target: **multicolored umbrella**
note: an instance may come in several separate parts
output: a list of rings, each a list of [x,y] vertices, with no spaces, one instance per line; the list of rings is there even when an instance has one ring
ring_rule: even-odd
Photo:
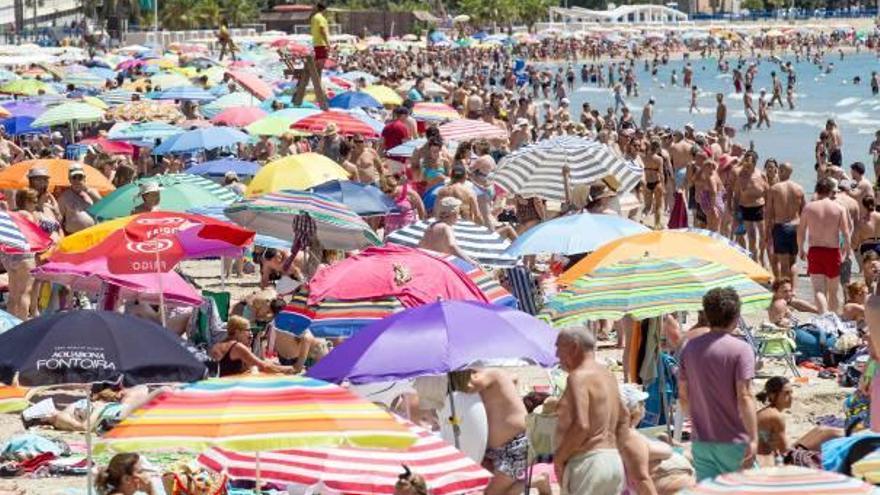
[[[157,183],[160,188],[160,197],[159,210],[174,212],[184,212],[196,207],[215,205],[227,205],[238,199],[238,195],[229,189],[221,186],[208,179],[196,175],[184,174],[168,174],[139,179],[118,189],[90,207],[88,213],[100,221],[129,216],[134,207],[141,203],[139,188],[141,183],[150,182]]]
[[[490,176],[490,180],[494,180],[497,185],[510,194],[519,194],[525,197],[536,196],[556,201],[565,201],[564,183],[561,179],[564,167],[570,167],[570,184],[588,184],[612,177],[616,185],[614,189],[621,192],[628,192],[639,183],[643,175],[642,167],[613,153],[609,147],[597,141],[573,136],[562,136],[544,140],[520,149],[504,157]],[[462,121],[457,121],[447,125],[457,124]]]
[[[499,267],[509,267],[515,265],[517,261],[517,257],[506,253],[510,246],[510,242],[486,227],[467,221],[459,220],[452,227],[456,241],[465,254],[483,265]],[[386,238],[387,242],[412,247],[417,247],[430,226],[437,220],[434,219],[426,219],[394,231]]]
[[[29,388],[14,386],[0,385],[0,413],[5,414],[21,412],[29,407],[30,403],[27,398],[29,392]]]
[[[548,254],[561,254],[565,255],[591,252],[613,240],[626,236],[651,231],[648,227],[617,215],[582,213],[583,214],[561,216],[539,224],[522,233],[511,245],[506,252],[512,256],[519,257],[527,255]]]
[[[295,376],[243,375],[235,377],[211,379],[162,393],[133,412],[104,436],[97,447],[125,451],[186,448],[199,451],[214,447],[254,452],[295,448],[351,446],[369,448],[406,449],[415,442],[416,437],[388,413],[345,389],[322,381]]]
[[[152,152],[157,155],[180,153],[185,153],[222,148],[232,147],[239,143],[247,142],[251,139],[247,134],[235,129],[227,127],[206,127],[192,130],[167,138],[158,146]]]
[[[414,119],[429,122],[443,122],[461,119],[463,117],[456,110],[447,104],[441,103],[419,102],[414,105],[412,115]]]
[[[577,263],[560,276],[558,282],[563,285],[572,283],[583,276],[591,273],[598,268],[605,267],[623,260],[647,256],[651,258],[670,258],[693,257],[722,264],[736,273],[743,273],[756,282],[767,283],[772,275],[765,269],[737,250],[729,246],[726,241],[721,241],[698,233],[665,230],[632,235],[607,243]]]
[[[356,384],[389,381],[451,372],[477,366],[536,364],[547,367],[556,363],[555,343],[558,332],[529,314],[513,309],[470,301],[441,301],[402,311],[368,326],[338,346],[307,371],[308,376],[339,383],[345,381]],[[417,346],[420,352],[404,352],[410,346]]]
[[[6,210],[0,210],[0,252],[7,254],[22,254],[43,252],[51,246],[53,242],[49,235],[33,222],[20,213]]]
[[[303,153],[295,155],[290,155],[273,161],[265,165],[254,177],[247,187],[246,194],[250,196],[286,190],[304,190],[332,180],[349,180],[349,173],[335,162],[323,155],[316,153]]]
[[[47,126],[62,125],[93,122],[101,120],[104,114],[103,110],[87,103],[70,102],[48,109],[33,121],[32,126],[38,127]]]
[[[479,139],[507,139],[508,135],[506,130],[495,126],[481,120],[463,119],[459,119],[440,125],[439,128],[441,135],[445,140],[461,141]]]
[[[105,195],[113,191],[115,187],[101,172],[91,166],[68,160],[58,159],[37,159],[20,162],[0,171],[0,189],[24,189],[30,187],[27,175],[32,168],[45,168],[49,174],[49,188],[53,189],[57,187],[69,187],[69,168],[74,165],[81,166],[85,172],[86,176],[85,182],[87,186]]]
[[[237,202],[227,207],[225,212],[228,217],[238,224],[262,234],[284,239],[294,238],[293,225],[294,218],[301,215],[307,215],[314,221],[317,238],[325,249],[354,250],[382,243],[378,237],[362,218],[342,204],[317,194],[293,190],[266,194]]]
[[[628,315],[639,320],[679,311],[696,311],[702,308],[702,298],[706,292],[714,288],[733,287],[739,295],[743,311],[765,310],[770,303],[771,293],[744,275],[732,271],[720,264],[695,258],[652,259],[643,257],[623,261],[595,270],[553,296],[545,306],[543,312],[558,327],[574,324],[582,321],[603,319],[616,320]]]
[[[121,88],[116,89],[99,94],[98,98],[109,105],[120,105],[132,101],[132,97],[135,93],[129,90]]]
[[[281,485],[296,485],[313,486],[319,484],[337,493],[369,495],[393,493],[403,465],[424,478],[431,495],[451,495],[480,492],[488,485],[492,475],[464,454],[430,432],[409,422],[400,420],[419,440],[405,451],[395,452],[374,449],[340,448],[287,450],[261,453],[258,460],[261,479]],[[256,480],[257,460],[256,456],[214,448],[200,455],[197,460],[199,464],[215,471],[225,473],[232,479]]]
[[[682,495],[724,495],[728,494],[745,495],[800,495],[808,493],[827,495],[837,495],[876,494],[878,490],[874,486],[840,473],[818,470],[796,466],[784,466],[754,469],[721,475],[713,479],[703,481],[695,487],[678,492]]]
[[[350,136],[359,134],[367,138],[373,138],[378,137],[378,133],[372,128],[361,120],[348,113],[340,111],[326,111],[315,115],[310,116],[295,122],[292,128],[313,133],[317,133],[324,132],[331,123],[335,125],[338,133],[346,136]]]
[[[238,107],[251,107],[259,104],[259,100],[249,93],[240,91],[237,91],[232,93],[226,94],[208,104],[200,106],[200,113],[207,118],[212,118],[221,112],[229,108]]]
[[[236,127],[245,127],[267,116],[267,113],[258,107],[231,107],[224,110],[212,118],[211,122],[215,124]]]

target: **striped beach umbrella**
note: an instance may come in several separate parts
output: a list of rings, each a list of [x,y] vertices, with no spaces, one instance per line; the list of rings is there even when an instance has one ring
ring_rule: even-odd
[[[103,110],[87,103],[73,102],[69,102],[49,109],[34,120],[32,126],[37,127],[83,123],[88,123],[101,120],[104,114]]]
[[[725,495],[729,494],[746,495],[799,495],[807,493],[827,495],[877,494],[877,487],[839,473],[796,466],[783,466],[755,469],[726,474],[702,482],[694,488],[684,490],[678,493],[686,495]]]
[[[107,137],[112,140],[129,141],[143,141],[150,142],[156,139],[164,139],[174,135],[181,134],[184,130],[173,125],[162,122],[146,122],[133,124],[123,123],[116,124],[109,132]]]
[[[636,258],[626,260],[595,270],[589,275],[582,277],[550,299],[542,312],[557,326],[565,326],[587,320],[609,319],[616,320],[628,315],[639,320],[680,311],[696,311],[702,309],[702,297],[712,288],[731,287],[736,290],[741,300],[743,311],[765,310],[770,303],[771,295],[767,290],[744,275],[732,271],[721,264],[694,258],[676,258],[666,259]]]
[[[292,128],[313,133],[325,132],[331,124],[335,125],[337,133],[348,136],[359,134],[367,138],[373,138],[378,137],[378,133],[366,123],[349,113],[338,111],[325,111],[297,121],[293,124]]]
[[[569,166],[571,184],[590,184],[607,178],[614,183],[613,189],[623,192],[630,191],[642,180],[643,168],[616,155],[605,145],[596,141],[573,136],[562,136],[541,141],[523,148],[503,158],[490,176],[495,183],[510,194],[518,194],[525,197],[535,196],[555,201],[565,201],[564,183],[561,179],[563,174],[563,167]],[[462,121],[457,121],[446,125],[455,124]]]
[[[444,103],[419,102],[414,105],[412,115],[414,119],[429,122],[442,122],[462,119],[462,116],[452,107]]]
[[[122,88],[118,88],[113,90],[102,93],[98,95],[99,99],[112,106],[119,105],[130,102],[134,93],[135,92]]]
[[[452,226],[456,241],[465,254],[483,265],[498,267],[509,267],[516,264],[517,258],[505,253],[511,243],[498,234],[484,226],[467,221],[459,220]],[[417,247],[427,230],[437,220],[433,219],[426,219],[396,230],[387,237],[387,242],[413,247]]]
[[[228,127],[204,127],[183,132],[165,139],[160,145],[153,149],[153,153],[158,155],[188,153],[199,151],[233,147],[237,144],[250,141],[251,137],[239,130]]]
[[[427,142],[427,138],[417,138],[405,142],[391,149],[386,151],[386,154],[393,157],[409,158],[414,154],[416,150],[424,146]],[[452,153],[458,148],[458,142],[454,141],[444,140],[444,147]]]
[[[78,88],[101,88],[106,82],[104,78],[90,72],[76,72],[65,76],[62,82],[67,85],[72,85]]]
[[[492,475],[464,454],[434,434],[411,423],[400,420],[418,439],[414,445],[402,452],[392,452],[385,450],[351,448],[303,449],[261,453],[258,461],[262,479],[285,486],[290,484],[312,486],[320,483],[329,490],[338,493],[370,495],[393,493],[403,465],[424,478],[431,495],[450,495],[480,492],[488,485]],[[256,456],[221,449],[212,449],[198,456],[197,462],[213,471],[226,473],[232,479],[255,480],[257,472]]]
[[[211,102],[200,107],[200,113],[205,117],[210,119],[228,108],[237,107],[259,106],[260,100],[247,92],[237,91],[238,92],[229,93],[222,96]]]
[[[36,224],[19,213],[10,211],[0,210],[0,252],[7,254],[21,254],[42,252],[48,249],[52,244],[51,238]]]
[[[180,86],[172,87],[159,93],[155,99],[166,100],[199,101],[210,101],[216,99],[214,95],[203,89],[193,86],[187,86],[184,85]]]
[[[360,216],[344,205],[322,195],[300,191],[287,190],[269,193],[231,204],[225,210],[226,215],[233,221],[258,233],[284,239],[294,238],[293,223],[295,217],[307,215],[314,221],[317,238],[325,249],[352,250],[381,244],[379,237]]]
[[[160,394],[133,412],[103,437],[98,448],[132,452],[146,450],[187,448],[198,451],[216,447],[253,452],[297,448],[352,446],[364,448],[404,449],[415,443],[416,437],[387,412],[341,387],[318,380],[295,376],[260,375],[241,376],[206,380]]]
[[[507,139],[508,135],[506,130],[488,123],[480,120],[464,119],[459,119],[438,126],[442,137],[446,140],[459,141],[479,139]]]

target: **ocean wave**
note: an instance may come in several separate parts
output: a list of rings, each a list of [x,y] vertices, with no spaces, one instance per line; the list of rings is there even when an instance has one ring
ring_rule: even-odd
[[[842,99],[835,103],[835,107],[851,106],[863,100],[859,97],[847,97]]]

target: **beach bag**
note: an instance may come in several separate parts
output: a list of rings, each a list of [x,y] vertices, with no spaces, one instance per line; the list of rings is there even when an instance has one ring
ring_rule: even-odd
[[[797,358],[798,362],[816,358],[820,358],[824,359],[834,347],[837,337],[821,329],[817,326],[810,324],[797,326],[794,331],[795,335],[796,348],[798,353]]]

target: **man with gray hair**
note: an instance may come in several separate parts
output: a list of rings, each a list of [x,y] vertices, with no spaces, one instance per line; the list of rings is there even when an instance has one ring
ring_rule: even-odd
[[[594,335],[584,328],[564,328],[560,332],[556,342],[557,353],[562,369],[568,373],[566,388],[559,402],[554,461],[556,472],[563,495],[617,495],[624,489],[624,472],[622,460],[618,450],[618,438],[626,438],[628,415],[623,412],[617,381],[610,371],[596,361],[595,350],[596,340]]]
[[[458,245],[453,228],[459,219],[462,201],[452,196],[448,196],[441,199],[435,208],[436,220],[432,222],[419,243],[418,247],[456,256],[475,266],[480,265],[468,256]]]

